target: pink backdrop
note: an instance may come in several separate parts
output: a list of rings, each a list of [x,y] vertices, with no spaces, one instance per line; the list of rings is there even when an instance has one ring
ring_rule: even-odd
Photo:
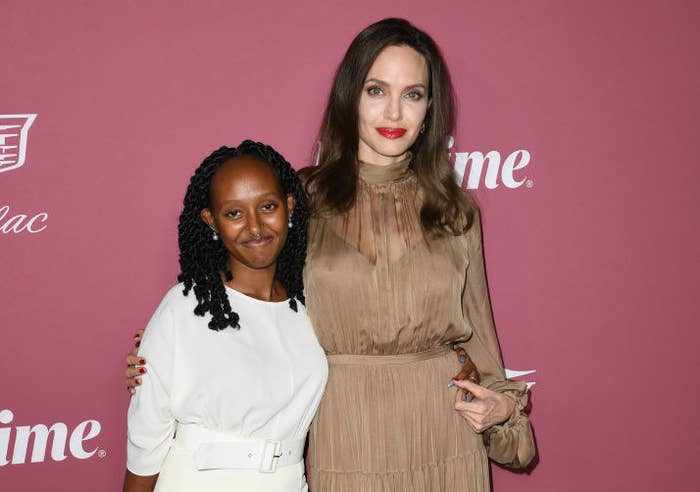
[[[38,114],[29,131],[24,166],[0,171],[0,217],[0,324],[2,331],[0,411],[0,489],[5,490],[119,490],[125,462],[125,412],[129,400],[122,381],[123,358],[136,328],[143,326],[177,273],[176,222],[187,181],[198,162],[215,147],[251,137],[273,144],[299,168],[310,163],[315,134],[334,69],[353,36],[366,25],[385,16],[404,16],[432,34],[445,52],[458,94],[459,114],[455,153],[499,151],[502,160],[517,149],[530,152],[530,164],[514,173],[523,186],[477,189],[484,216],[487,263],[496,321],[507,367],[533,370],[532,412],[541,461],[528,476],[493,467],[495,491],[698,490],[700,483],[694,464],[700,453],[697,413],[700,400],[693,374],[698,373],[698,208],[690,190],[700,179],[697,156],[699,64],[698,3],[690,1],[566,1],[432,2],[408,0],[396,5],[367,1],[246,2],[165,0],[114,2],[4,0],[0,8],[0,115]],[[11,463],[23,426],[66,424],[68,445],[32,463]],[[41,213],[29,229],[21,227]]]

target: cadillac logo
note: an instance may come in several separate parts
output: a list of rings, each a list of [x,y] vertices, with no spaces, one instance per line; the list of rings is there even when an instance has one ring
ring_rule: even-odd
[[[0,114],[0,173],[21,167],[25,162],[27,144],[28,132],[37,115],[35,114],[26,114],[6,115]]]

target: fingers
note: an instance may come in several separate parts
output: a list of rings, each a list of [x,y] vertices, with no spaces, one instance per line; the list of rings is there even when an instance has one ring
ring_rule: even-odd
[[[464,389],[469,392],[473,394],[476,398],[482,398],[488,394],[489,390],[467,379],[462,380],[454,380],[454,384],[458,387]]]
[[[467,372],[468,376],[462,379],[467,379],[472,381],[476,383],[480,383],[480,375],[475,365],[470,361],[465,364],[463,369]]]
[[[125,375],[128,393],[133,396],[136,392],[135,388],[141,384],[141,376],[147,373],[147,369],[143,366],[146,364],[146,360],[134,353],[136,349],[135,349],[126,356],[126,364]]]
[[[141,376],[148,372],[144,366],[147,361],[143,358],[138,356],[138,349],[145,330],[139,328],[133,338],[135,347],[127,354],[126,361],[125,377],[127,386],[127,390],[132,397],[136,392],[135,388],[141,384]]]
[[[483,402],[476,400],[470,402],[464,401],[463,397],[466,393],[463,389],[459,389],[456,396],[454,408],[469,424],[476,433],[481,433],[489,427],[488,422],[488,418],[486,406]]]
[[[467,380],[477,384],[480,382],[480,377],[478,373],[475,369],[466,366],[455,376],[454,380]]]
[[[458,412],[460,415],[470,426],[476,433],[480,433],[487,429],[483,421],[483,416],[479,414],[474,414],[468,411],[458,410]],[[460,401],[455,404],[456,410],[460,404],[467,402]]]
[[[139,386],[140,386],[142,381],[140,377],[132,377],[127,380],[127,387],[130,388],[135,388]]]
[[[126,359],[126,365],[129,366],[144,365],[146,364],[146,360],[144,358],[134,354],[130,352],[127,356]]]
[[[489,402],[486,400],[482,400],[473,396],[466,390],[462,388],[457,388],[454,405],[455,410],[462,412],[467,412],[473,414],[483,414],[488,412]],[[471,398],[467,397],[471,396]]]
[[[126,379],[138,377],[146,373],[147,371],[145,367],[133,366],[128,366],[125,371]]]
[[[458,382],[467,384],[460,384],[455,401],[454,407],[464,419],[468,421],[472,427],[476,432],[480,433],[494,425],[500,424],[508,419],[512,413],[515,407],[515,402],[511,399],[499,393],[489,390],[485,388],[481,388],[467,381]],[[465,386],[470,386],[470,389],[480,388],[483,394],[470,402],[461,399],[459,391],[466,393]]]
[[[466,379],[468,374],[468,370],[465,368],[464,368],[453,378],[456,382],[456,380],[461,380]]]
[[[141,383],[141,378],[135,377],[131,378],[127,378],[127,389],[132,396],[136,393],[136,387],[137,387],[142,384]]]

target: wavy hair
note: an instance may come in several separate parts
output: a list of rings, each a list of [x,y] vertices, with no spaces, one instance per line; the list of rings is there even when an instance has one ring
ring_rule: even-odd
[[[410,149],[413,155],[411,166],[424,193],[424,199],[420,214],[422,226],[427,235],[460,234],[466,231],[471,224],[475,206],[470,196],[456,184],[446,147],[447,139],[454,127],[454,97],[448,69],[439,48],[430,36],[403,19],[387,18],[371,25],[359,33],[352,42],[337,69],[327,103],[318,137],[320,148],[317,167],[305,170],[308,177],[306,185],[311,197],[314,212],[344,213],[355,204],[358,176],[358,107],[365,80],[372,65],[382,50],[389,46],[408,46],[420,53],[427,62],[429,74],[428,94],[432,101],[424,120],[425,129]]]

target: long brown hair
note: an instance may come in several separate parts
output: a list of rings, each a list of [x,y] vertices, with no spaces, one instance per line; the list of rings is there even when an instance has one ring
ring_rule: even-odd
[[[447,68],[439,49],[430,36],[403,19],[387,18],[369,26],[357,35],[350,45],[336,72],[319,133],[319,165],[308,171],[307,188],[313,198],[312,204],[315,212],[343,213],[354,205],[358,178],[358,106],[366,76],[379,53],[388,46],[408,46],[422,54],[428,64],[429,84],[428,92],[431,102],[424,121],[425,129],[410,149],[413,154],[411,165],[424,193],[424,199],[420,215],[423,229],[428,235],[461,234],[470,226],[474,206],[470,197],[456,184],[452,168],[449,162],[446,143],[454,124],[454,103],[452,86]]]

